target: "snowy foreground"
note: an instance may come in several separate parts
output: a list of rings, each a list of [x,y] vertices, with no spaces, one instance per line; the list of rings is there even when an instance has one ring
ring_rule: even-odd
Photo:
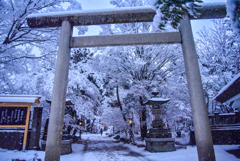
[[[100,134],[83,134],[82,137],[83,140],[87,140],[88,144],[86,146],[82,144],[72,144],[73,153],[68,155],[61,155],[61,161],[122,161],[144,161],[142,160],[151,161],[198,161],[196,146],[189,146],[185,149],[176,149],[178,150],[173,152],[157,153],[152,153],[145,151],[143,147],[139,148],[130,144],[118,143],[112,141],[116,141],[115,140],[106,136],[107,135],[100,136]],[[0,149],[0,161],[10,161],[13,159],[17,159],[29,161],[32,161],[35,156],[38,159],[44,160],[44,151],[39,151],[29,150],[25,152]],[[233,155],[226,152],[225,150],[229,150],[238,149],[239,145],[216,145],[214,146],[216,158],[217,161],[240,161],[240,160]]]

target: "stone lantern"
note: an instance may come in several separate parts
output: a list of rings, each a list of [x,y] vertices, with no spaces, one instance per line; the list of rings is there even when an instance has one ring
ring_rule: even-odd
[[[164,129],[165,125],[163,122],[161,117],[162,111],[161,105],[168,102],[171,99],[165,99],[157,97],[157,94],[158,96],[159,92],[153,92],[154,97],[148,100],[147,105],[151,105],[152,107],[152,113],[155,117],[155,118],[152,122],[152,127],[147,134],[146,139],[145,137],[146,145],[146,150],[152,152],[165,152],[174,151],[176,150],[174,144],[175,139],[173,137],[172,139],[171,133],[169,133],[167,129]]]

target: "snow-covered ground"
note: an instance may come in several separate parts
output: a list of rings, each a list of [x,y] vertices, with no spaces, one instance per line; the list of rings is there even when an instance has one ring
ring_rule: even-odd
[[[156,153],[152,153],[145,151],[143,147],[139,148],[136,146],[129,144],[125,144],[121,142],[119,143],[114,142],[113,143],[114,139],[107,137],[104,133],[102,137],[100,134],[82,134],[82,139],[87,140],[88,144],[87,148],[82,144],[72,144],[73,153],[66,155],[61,155],[61,161],[101,161],[99,160],[106,161],[139,161],[143,160],[150,161],[198,161],[196,146],[189,146],[185,149],[178,149],[173,152]],[[44,153],[46,152],[41,151],[27,150],[26,152],[18,151],[12,151],[8,150],[0,149],[0,161],[11,161],[11,159],[19,159],[28,161],[32,160],[36,155],[38,159],[44,160]],[[215,145],[214,148],[217,161],[240,161],[240,160],[233,155],[226,152],[226,150],[238,149],[240,145]]]

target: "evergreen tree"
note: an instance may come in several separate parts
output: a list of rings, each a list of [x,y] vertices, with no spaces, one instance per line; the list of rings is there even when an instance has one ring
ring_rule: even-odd
[[[151,5],[156,9],[157,13],[154,19],[154,21],[156,24],[160,29],[164,29],[167,23],[170,22],[171,26],[176,29],[177,28],[178,28],[179,23],[182,18],[183,15],[187,13],[191,14],[192,16],[197,17],[200,13],[201,12],[199,3],[202,3],[202,0],[151,0]]]

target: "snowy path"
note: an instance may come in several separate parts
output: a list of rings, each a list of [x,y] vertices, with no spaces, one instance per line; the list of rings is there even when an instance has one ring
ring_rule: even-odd
[[[91,158],[91,161],[134,161],[146,161],[149,159],[144,158],[144,156],[139,153],[135,152],[131,150],[122,143],[118,143],[111,141],[94,141],[88,140],[87,143],[84,148],[85,152],[83,156],[82,161],[89,161],[89,158]]]
[[[176,149],[178,150],[173,152],[157,153],[151,153],[143,149],[145,148],[139,148],[130,144],[118,143],[113,139],[106,136],[101,136],[98,134],[93,134],[89,135],[84,135],[82,138],[87,140],[87,144],[84,148],[84,152],[80,161],[177,161],[198,161],[196,146],[187,146],[187,149]],[[214,147],[217,161],[240,161],[239,159],[232,155],[226,152],[226,150],[234,149],[238,149],[239,145],[215,145]]]
[[[118,143],[113,139],[106,136],[105,133],[102,137],[98,134],[82,134],[82,140],[86,140],[85,145],[76,143],[72,143],[72,147],[73,153],[66,155],[61,155],[60,161],[198,161],[196,146],[189,146],[185,149],[178,149],[173,152],[156,153],[152,153],[145,151],[143,147],[139,148],[130,144]],[[0,149],[0,161],[10,161],[13,159],[19,159],[28,161],[32,161],[35,155],[40,159],[44,161],[44,157],[45,153],[44,151],[40,151],[28,150],[24,152],[15,150],[10,150]],[[214,148],[216,157],[216,161],[240,161],[240,159],[231,154],[227,153],[226,150],[236,150],[236,149],[240,150],[240,145],[214,145]]]

